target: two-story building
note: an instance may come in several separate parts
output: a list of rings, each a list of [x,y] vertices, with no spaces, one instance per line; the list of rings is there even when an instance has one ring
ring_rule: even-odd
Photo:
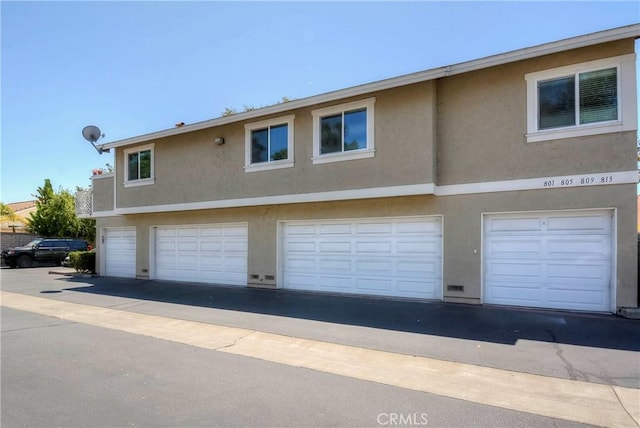
[[[614,312],[621,307],[637,307],[636,189],[638,181],[636,153],[637,108],[634,42],[640,35],[640,25],[632,25],[344,89],[246,112],[102,144],[116,153],[114,173],[94,176],[84,215],[97,218],[98,268],[100,275],[327,292],[591,311]]]

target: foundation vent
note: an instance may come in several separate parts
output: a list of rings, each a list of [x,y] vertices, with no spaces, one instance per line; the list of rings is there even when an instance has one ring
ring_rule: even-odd
[[[275,276],[273,275],[265,275],[265,280],[270,281],[271,281],[275,280]]]
[[[250,279],[254,280],[258,280],[259,279],[259,275],[255,274],[251,274],[250,277]]]
[[[447,291],[462,292],[464,292],[464,286],[462,285],[447,285]]]

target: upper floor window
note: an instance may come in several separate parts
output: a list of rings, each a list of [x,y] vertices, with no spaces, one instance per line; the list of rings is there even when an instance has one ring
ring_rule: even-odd
[[[635,63],[634,54],[617,57],[528,74],[525,76],[527,83],[527,110],[528,124],[527,141],[532,142],[553,139],[566,138],[635,129],[633,117],[635,116],[635,80],[628,77],[635,75]]]
[[[245,125],[245,170],[247,172],[281,168],[292,167],[294,162],[293,153],[293,127],[294,115],[293,115],[251,123]]]
[[[314,164],[374,157],[375,152],[374,145],[374,108],[375,98],[370,98],[365,100],[319,109],[312,111],[313,119],[313,133],[314,153],[313,160]]]
[[[125,162],[125,178],[124,183],[125,187],[138,185],[153,184],[154,180],[154,162],[153,158],[154,144],[149,144],[151,145],[140,146],[124,150]]]

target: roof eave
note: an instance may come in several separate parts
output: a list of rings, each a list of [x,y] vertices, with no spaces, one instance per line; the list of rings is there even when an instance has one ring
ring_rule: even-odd
[[[309,106],[407,85],[413,84],[509,63],[564,51],[630,38],[640,38],[640,23],[561,40],[469,61],[400,76],[360,85],[257,109],[195,123],[176,128],[172,128],[138,136],[106,143],[98,146],[104,149],[126,146],[228,124],[293,110]]]

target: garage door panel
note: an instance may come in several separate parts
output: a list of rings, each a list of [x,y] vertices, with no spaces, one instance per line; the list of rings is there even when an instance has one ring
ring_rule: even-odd
[[[390,280],[373,277],[360,277],[355,280],[355,285],[357,289],[364,291],[390,291],[392,285]]]
[[[577,259],[585,257],[594,257],[597,259],[610,259],[611,255],[611,240],[609,237],[593,236],[589,236],[576,237],[564,236],[560,238],[550,238],[547,244],[547,248],[551,258],[557,257],[568,258],[573,258]]]
[[[220,256],[201,255],[199,260],[201,268],[204,270],[208,270],[219,269],[223,266],[223,260]]]
[[[487,247],[487,255],[492,256],[509,257],[518,258],[530,255],[538,254],[542,249],[543,242],[538,238],[531,239],[515,237],[502,237],[498,239],[493,239]]]
[[[225,242],[223,246],[224,248],[224,252],[227,253],[233,253],[244,254],[246,253],[248,248],[248,244],[245,242]]]
[[[218,241],[202,241],[200,244],[200,251],[203,252],[213,252],[218,253],[222,251],[222,243]]]
[[[415,222],[407,221],[407,222],[396,223],[396,231],[399,236],[406,234],[410,235],[421,234],[427,234],[432,235],[441,233],[441,223],[436,221],[422,222]]]
[[[392,230],[392,224],[385,222],[379,223],[375,223],[359,223],[355,224],[355,233],[359,235],[368,234],[373,234],[388,235]]]
[[[502,278],[508,278],[512,280],[531,278],[539,278],[543,276],[543,267],[542,263],[528,262],[504,261],[506,262],[489,262],[489,276],[496,276]]]
[[[418,256],[423,256],[427,257],[432,256],[440,256],[441,248],[441,242],[432,240],[413,240],[415,241],[402,240],[397,243],[396,250],[396,254],[410,254]]]
[[[381,295],[432,298],[439,298],[442,284],[441,241],[441,222],[439,218],[430,217],[417,219],[393,219],[289,222],[284,224],[282,230],[282,279],[285,288]]]
[[[219,227],[212,227],[203,226],[200,230],[200,237],[203,238],[215,237],[215,238],[223,236],[222,235],[222,229]]]
[[[597,238],[591,239],[573,239],[569,237],[562,239],[553,239],[549,241],[547,246],[549,253],[555,256],[558,255],[582,255],[589,254],[602,255],[604,247],[608,247],[607,240]]]
[[[599,283],[609,278],[611,271],[610,266],[604,263],[586,263],[583,261],[572,261],[574,262],[560,263],[549,263],[547,267],[548,277],[552,279],[556,278],[561,279],[567,283],[576,282],[583,282],[587,280],[593,280]]]
[[[491,288],[491,296],[499,302],[506,303],[513,301],[532,303],[540,300],[542,296],[542,291],[540,287],[540,283],[536,282],[528,283],[524,282],[515,286],[510,283],[500,284],[496,284],[496,286]],[[514,297],[514,291],[516,292]]]
[[[291,241],[287,243],[288,253],[315,253],[316,249],[316,242],[299,242]]]
[[[352,260],[343,258],[341,259],[322,259],[318,260],[318,265],[321,270],[327,272],[347,273],[351,273],[352,269]],[[315,263],[312,264],[315,266]]]
[[[497,304],[605,311],[609,310],[610,304],[612,268],[612,216],[609,210],[600,211],[541,213],[534,216],[530,213],[488,215],[485,219],[484,241],[485,249],[483,261],[485,302]],[[540,226],[538,231],[533,228],[535,221]]]
[[[333,241],[323,242],[321,240],[318,244],[318,248],[319,252],[324,253],[351,253],[351,242],[337,242]],[[315,251],[315,245],[314,248]]]
[[[486,223],[488,232],[492,232],[507,231],[511,232],[534,231],[538,231],[542,229],[542,219],[535,217],[523,217],[521,218],[510,218],[498,219],[500,218],[491,219]]]
[[[372,241],[368,242],[356,242],[355,251],[360,254],[362,253],[381,254],[392,254],[392,243],[384,241]]]
[[[607,304],[607,295],[601,291],[578,290],[562,290],[550,289],[547,293],[547,297],[551,305],[556,308],[578,309],[582,309],[586,308],[594,310],[598,310],[602,305]]]
[[[194,238],[198,237],[198,230],[194,228],[179,228],[178,227],[177,232],[178,237],[185,238],[190,238],[188,237]]]
[[[393,267],[393,262],[387,259],[383,260],[377,259],[362,259],[360,260],[356,260],[356,268],[357,272],[388,272],[392,271]]]
[[[547,221],[548,223],[547,230],[552,231],[565,231],[569,230],[574,231],[601,231],[605,233],[609,232],[611,228],[611,223],[608,217],[604,217],[601,215],[582,215],[580,216],[549,216]]]
[[[429,293],[436,296],[441,286],[441,282],[437,280],[428,280],[424,281],[406,280],[399,279],[395,281],[396,286],[396,290],[400,293],[397,293],[402,296],[406,295],[408,297],[418,292],[423,292]]]
[[[320,275],[319,274],[318,279],[319,288],[330,291],[339,290],[349,290],[353,288],[353,278],[349,276]],[[302,284],[303,288],[306,285]]]
[[[242,237],[247,237],[248,235],[248,230],[247,226],[227,226],[223,228],[223,232],[224,236],[229,237],[233,236]]]
[[[433,278],[438,277],[441,270],[441,263],[438,261],[431,261],[427,260],[423,261],[411,261],[399,260],[397,264],[396,272],[401,275],[404,274],[415,274],[425,278]]]

